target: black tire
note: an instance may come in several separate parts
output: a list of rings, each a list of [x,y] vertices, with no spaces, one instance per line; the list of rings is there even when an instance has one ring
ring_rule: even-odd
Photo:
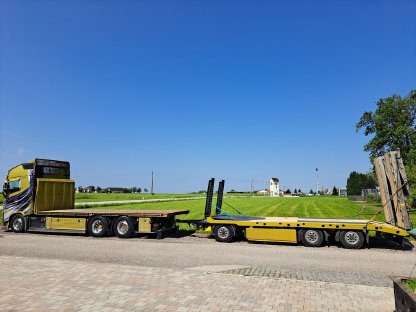
[[[22,233],[26,231],[26,219],[23,215],[19,214],[18,214],[14,216],[13,216],[10,223],[10,227],[13,232],[18,233]]]
[[[122,217],[119,217],[115,220],[113,230],[115,235],[120,238],[128,238],[132,237],[135,231],[134,227],[135,227],[134,221],[130,217],[124,216],[120,216]]]
[[[226,242],[228,243],[232,241],[235,237],[236,233],[234,226],[228,225],[216,225],[214,229],[214,234],[216,241],[221,242]]]
[[[94,216],[89,220],[88,225],[88,233],[93,237],[103,237],[107,235],[108,231],[108,220],[106,217],[98,216]]]
[[[347,230],[349,231],[342,231],[340,234],[340,239],[341,243],[345,248],[352,249],[358,249],[362,247],[365,241],[363,232],[357,231]]]
[[[301,237],[302,242],[305,246],[312,247],[317,247],[321,246],[324,240],[324,235],[322,231],[317,229],[304,229],[306,230],[302,230]]]

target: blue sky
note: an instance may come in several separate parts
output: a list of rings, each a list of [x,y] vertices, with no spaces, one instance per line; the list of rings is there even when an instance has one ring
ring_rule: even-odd
[[[36,157],[69,160],[72,166],[72,177],[81,185],[150,187],[151,170],[155,171],[155,192],[189,192],[205,189],[209,178],[226,179],[226,189],[249,190],[252,178],[259,190],[270,177],[278,177],[283,188],[315,189],[315,168],[319,168],[320,185],[328,188],[345,186],[350,171],[368,171],[371,167],[363,146],[369,140],[361,133],[356,133],[354,127],[363,111],[375,109],[375,100],[396,93],[405,95],[416,86],[416,1],[193,1],[3,1],[1,10],[0,57],[0,175],[4,178],[9,167]]]

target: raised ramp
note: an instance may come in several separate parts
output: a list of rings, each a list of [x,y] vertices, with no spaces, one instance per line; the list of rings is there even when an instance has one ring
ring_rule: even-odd
[[[402,159],[400,156],[400,151],[387,152],[384,156],[374,158],[374,164],[380,190],[380,191],[386,223],[397,226],[404,229],[411,229],[411,225],[407,208],[407,199],[410,194],[408,182]]]

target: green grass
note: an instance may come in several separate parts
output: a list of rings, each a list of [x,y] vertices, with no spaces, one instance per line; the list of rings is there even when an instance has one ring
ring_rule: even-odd
[[[409,280],[405,280],[404,283],[406,286],[415,292],[416,292],[416,279],[407,279]]]
[[[381,208],[380,204],[371,203],[363,214],[356,218],[358,213],[365,204],[352,202],[344,197],[311,197],[289,198],[257,197],[250,197],[236,198],[225,197],[223,206],[223,210],[231,214],[237,213],[225,203],[227,203],[246,215],[257,216],[305,217],[314,218],[346,218],[369,219]],[[139,203],[113,206],[109,205],[104,208],[109,209],[183,209],[190,210],[189,215],[180,216],[177,218],[184,219],[202,219],[204,210],[205,202],[204,198],[190,201],[179,201],[156,203]],[[384,221],[384,217],[382,214],[377,217],[377,221]],[[412,221],[416,222],[415,216],[412,216]]]

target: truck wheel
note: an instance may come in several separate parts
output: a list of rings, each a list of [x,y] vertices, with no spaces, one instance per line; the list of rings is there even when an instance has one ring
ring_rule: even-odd
[[[301,239],[304,245],[310,247],[318,247],[322,245],[324,238],[324,236],[321,230],[309,229],[305,230],[303,230],[301,235]]]
[[[115,222],[114,223],[114,228],[113,230],[116,236],[120,238],[130,238],[134,233],[134,224],[133,220],[129,217],[125,216],[120,216],[122,217],[117,218]]]
[[[235,235],[235,229],[233,226],[227,225],[219,225],[214,228],[214,234],[216,241],[221,242],[230,242],[234,239]]]
[[[362,247],[364,243],[364,236],[362,232],[356,231],[342,231],[340,234],[340,239],[341,243],[345,248],[354,249],[358,249]]]
[[[108,230],[108,222],[107,218],[100,216],[94,216],[89,220],[88,225],[88,231],[91,236],[96,237],[103,237],[107,234]]]
[[[25,232],[26,228],[26,218],[23,216],[19,214],[13,216],[11,223],[11,228],[13,232],[17,233],[21,233]]]

